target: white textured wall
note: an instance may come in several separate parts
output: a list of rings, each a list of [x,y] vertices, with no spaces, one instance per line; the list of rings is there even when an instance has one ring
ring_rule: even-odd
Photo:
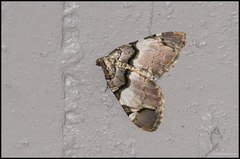
[[[63,86],[61,72],[59,68],[59,59],[62,55],[61,47],[62,33],[62,3],[28,2],[2,2],[2,44],[1,42],[2,71],[2,156],[62,156],[63,140],[62,134],[63,114],[64,107],[63,98]]]
[[[53,2],[2,2],[2,41],[1,45],[2,57],[2,156],[109,156],[124,156],[148,157],[153,156],[196,157],[211,156],[220,157],[224,156],[231,157],[238,156],[238,114],[239,78],[238,73],[239,17],[238,2],[140,2],[71,2],[67,3]],[[108,55],[111,50],[123,44],[134,41],[152,34],[159,33],[165,31],[184,31],[187,35],[187,46],[180,54],[180,58],[175,67],[163,75],[157,83],[162,89],[165,96],[165,108],[163,120],[157,131],[150,133],[137,128],[128,118],[115,97],[109,89],[105,92],[106,84],[102,70],[95,65],[96,58]]]

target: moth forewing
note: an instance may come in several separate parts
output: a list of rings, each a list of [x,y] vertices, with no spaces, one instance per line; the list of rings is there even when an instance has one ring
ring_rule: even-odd
[[[118,99],[124,110],[134,124],[146,131],[155,131],[161,122],[163,116],[164,104],[164,96],[160,88],[156,85],[155,81],[165,72],[172,68],[175,64],[179,56],[179,52],[185,47],[186,39],[186,34],[178,31],[174,31],[172,32],[166,32],[153,35],[146,37],[146,38],[123,45],[115,49],[107,56],[102,58],[98,58],[96,62],[97,65],[102,67],[108,86]]]

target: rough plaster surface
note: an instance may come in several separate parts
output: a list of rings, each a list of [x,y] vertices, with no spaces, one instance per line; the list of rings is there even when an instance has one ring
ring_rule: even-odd
[[[238,42],[239,17],[238,2],[128,2],[93,2],[39,3],[13,3],[3,2],[2,7],[2,156],[87,156],[160,157],[169,156],[180,157],[202,157],[207,156],[224,157],[238,157],[238,121],[238,99],[239,93],[238,58],[239,40]],[[138,128],[131,122],[110,90],[105,92],[106,84],[102,70],[95,65],[95,60],[99,57],[108,55],[110,51],[119,46],[155,33],[176,30],[187,33],[187,46],[181,53],[180,58],[175,67],[163,75],[157,83],[162,89],[165,96],[165,106],[164,117],[158,130],[154,132],[147,132]]]
[[[2,28],[1,32],[2,40],[1,44],[2,80],[1,86],[2,90],[2,148],[2,156],[6,157],[15,156],[62,156],[63,139],[62,134],[63,112],[64,103],[63,102],[62,78],[58,60],[61,55],[62,23],[62,3],[6,2],[2,2]]]

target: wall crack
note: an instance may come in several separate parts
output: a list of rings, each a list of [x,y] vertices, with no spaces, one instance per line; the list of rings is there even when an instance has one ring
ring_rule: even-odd
[[[152,26],[153,12],[153,6],[154,2],[151,3],[151,8],[150,19],[148,27],[147,27],[149,35],[152,34],[151,30]]]

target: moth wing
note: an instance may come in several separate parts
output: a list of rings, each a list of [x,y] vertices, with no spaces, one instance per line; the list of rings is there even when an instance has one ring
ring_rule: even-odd
[[[106,57],[97,59],[97,65],[101,66],[103,69],[107,83],[109,87],[119,101],[125,111],[134,124],[146,131],[155,131],[161,122],[163,116],[164,104],[164,97],[160,88],[154,82],[155,80],[151,81],[146,77],[139,74],[139,73],[123,67],[117,67],[116,62],[117,60],[135,68],[139,68],[148,72],[155,77],[160,77],[165,72],[174,66],[178,58],[179,52],[185,46],[186,34],[181,32],[176,31],[174,32],[168,32],[152,35],[141,40],[130,43],[119,47],[115,49]]]
[[[150,36],[138,41],[131,43],[137,48],[138,52],[137,58],[133,59],[133,66],[141,68],[146,69],[151,72],[154,76],[159,77],[165,72],[167,71],[174,66],[177,60],[179,55],[179,51],[181,51],[181,49],[185,47],[186,35],[185,33],[184,33],[176,31],[172,32],[166,32]]]
[[[131,72],[126,75],[128,76],[125,87],[120,88],[116,91],[114,93],[117,98],[125,111],[133,123],[144,130],[149,131],[155,131],[158,127],[161,122],[162,116],[163,118],[164,101],[164,97],[162,92],[160,88],[153,82],[148,80],[144,77],[135,72]]]

